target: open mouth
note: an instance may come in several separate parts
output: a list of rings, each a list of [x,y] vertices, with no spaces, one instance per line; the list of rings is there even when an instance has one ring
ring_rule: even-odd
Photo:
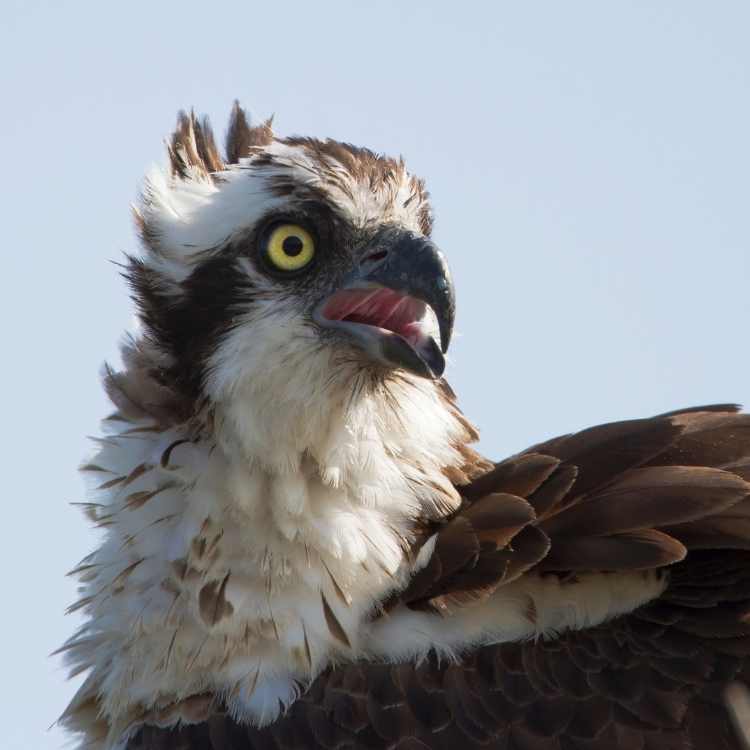
[[[425,302],[389,288],[378,286],[369,286],[365,288],[345,288],[335,293],[324,302],[317,317],[324,325],[345,330],[366,350],[391,364],[397,364],[418,374],[429,377],[439,377],[444,369],[445,361],[438,343],[440,339],[437,320],[433,311]]]
[[[427,305],[421,301],[387,288],[349,289],[340,291],[329,298],[324,307],[322,313],[327,319],[354,323],[371,326],[400,335],[415,348],[419,346],[424,336],[422,329],[425,312]]]

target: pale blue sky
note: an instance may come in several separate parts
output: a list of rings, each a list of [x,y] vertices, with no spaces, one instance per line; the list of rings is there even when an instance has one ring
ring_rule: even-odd
[[[274,113],[278,132],[330,136],[406,157],[413,171],[425,176],[434,198],[437,240],[452,261],[458,292],[458,330],[448,374],[464,409],[483,429],[483,451],[496,458],[554,434],[609,420],[646,415],[684,405],[715,401],[750,401],[750,214],[748,207],[750,164],[750,3],[737,1],[395,2],[180,3],[4,2],[0,24],[3,257],[2,291],[4,427],[1,639],[4,673],[0,688],[3,749],[46,750],[64,746],[60,731],[45,732],[72,694],[58,661],[46,657],[76,625],[62,610],[74,599],[73,583],[62,575],[90,550],[95,537],[68,502],[82,499],[82,484],[75,470],[107,409],[96,374],[103,361],[116,357],[116,344],[132,315],[125,288],[110,260],[135,247],[128,208],[146,166],[162,159],[161,143],[181,106],[209,114],[220,134],[235,96],[258,118]]]

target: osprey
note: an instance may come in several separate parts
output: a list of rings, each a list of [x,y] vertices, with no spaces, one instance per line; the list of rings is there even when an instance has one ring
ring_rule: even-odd
[[[235,104],[222,157],[207,122],[182,113],[168,147],[170,170],[150,174],[135,214],[144,250],[123,269],[139,312],[140,328],[123,346],[123,369],[105,371],[105,384],[116,411],[106,419],[96,455],[82,467],[93,487],[84,511],[102,531],[101,545],[77,567],[84,624],[63,648],[74,673],[88,673],[61,720],[91,750],[302,748],[497,748],[561,750],[738,748],[721,696],[730,683],[750,677],[745,658],[750,651],[750,420],[731,405],[703,407],[600,426],[547,441],[495,464],[471,448],[478,436],[442,375],[454,319],[454,289],[444,256],[431,239],[431,212],[424,184],[399,161],[338,141],[274,136],[270,121],[253,127]]]

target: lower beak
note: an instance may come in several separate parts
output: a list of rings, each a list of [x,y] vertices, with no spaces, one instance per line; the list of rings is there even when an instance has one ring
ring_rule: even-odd
[[[404,369],[423,377],[436,378],[441,376],[445,367],[444,355],[449,345],[455,316],[455,299],[453,285],[445,258],[436,245],[423,236],[403,231],[383,237],[368,253],[340,289],[319,304],[312,316],[321,327],[337,330],[348,336],[353,343],[381,364]]]

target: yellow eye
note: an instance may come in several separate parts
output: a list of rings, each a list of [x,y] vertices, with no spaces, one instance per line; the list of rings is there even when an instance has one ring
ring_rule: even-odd
[[[291,272],[301,270],[311,262],[315,253],[315,243],[310,233],[301,226],[293,224],[282,224],[273,228],[267,238],[265,245],[265,255],[273,267],[281,271]]]

